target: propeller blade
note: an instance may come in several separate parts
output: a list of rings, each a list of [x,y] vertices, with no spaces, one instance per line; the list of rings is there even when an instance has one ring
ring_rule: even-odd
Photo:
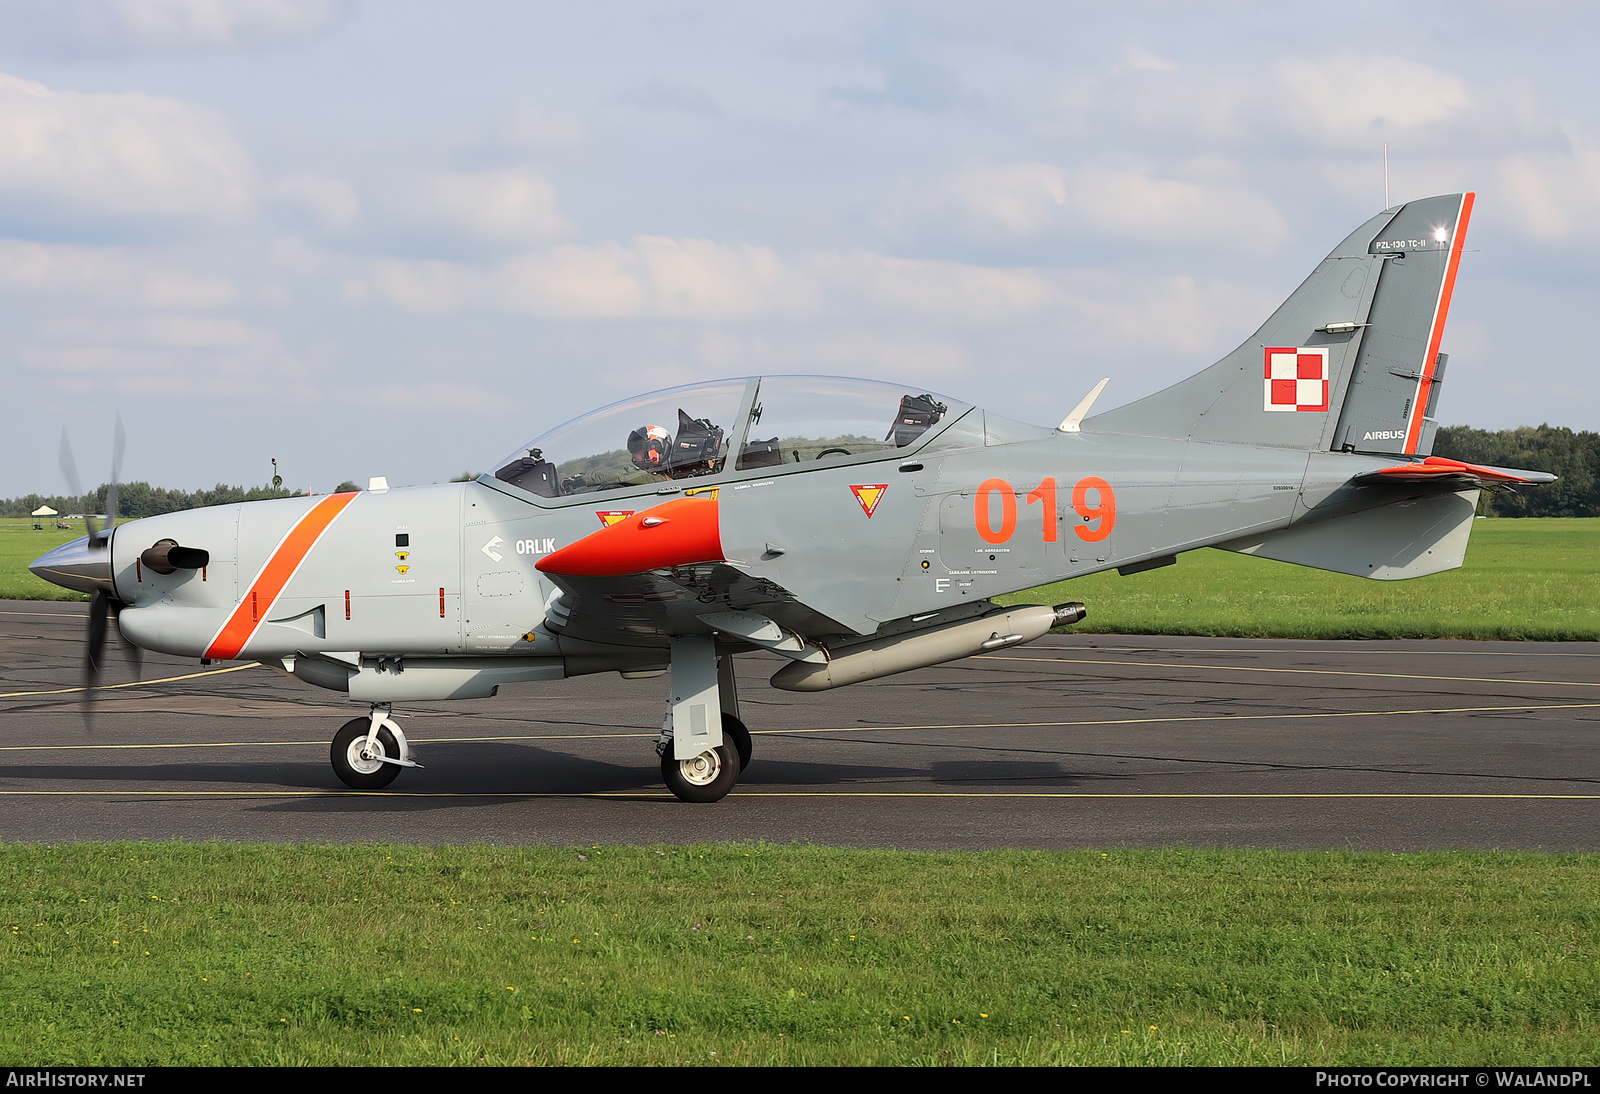
[[[69,486],[75,494],[81,495],[81,486],[66,429],[63,427],[59,455],[59,466]]]
[[[118,637],[125,656],[132,665],[135,679],[142,682],[142,648],[123,635],[120,629],[120,613],[122,605],[116,603],[112,608],[112,617],[118,627]]]
[[[118,486],[120,479],[120,467],[125,447],[125,431],[119,413],[115,416],[112,467],[107,499],[107,520],[106,533],[109,534],[116,524],[118,513]]]
[[[107,621],[110,605],[110,597],[102,590],[96,589],[92,596],[89,615],[85,662],[85,692],[84,707],[86,728],[91,724],[94,693],[99,681],[103,660]]]
[[[59,455],[59,465],[69,488],[79,503],[84,505],[86,529],[92,542],[98,543],[99,539],[97,527],[88,510],[93,508],[82,495],[82,488],[65,426],[62,431],[62,437]]]

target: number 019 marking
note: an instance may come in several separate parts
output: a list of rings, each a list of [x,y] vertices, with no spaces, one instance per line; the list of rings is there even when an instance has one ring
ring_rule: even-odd
[[[981,484],[976,493],[974,503],[975,522],[979,535],[985,542],[996,544],[1008,541],[1014,533],[1017,519],[1016,495],[1010,483],[1001,479],[991,478]],[[997,530],[990,522],[990,495],[996,492],[1000,495],[1000,525]]]
[[[986,543],[997,544],[1007,542],[1015,532],[1018,518],[1016,490],[1005,479],[991,478],[979,485],[974,497],[974,521],[979,535]],[[1107,481],[1094,475],[1078,480],[1072,490],[1072,507],[1084,522],[1074,527],[1075,534],[1084,542],[1101,542],[1111,534],[1116,518],[1116,503],[1113,489]],[[1037,487],[1026,495],[1027,504],[1040,503],[1042,510],[1042,542],[1056,542],[1057,485],[1054,477],[1045,477]],[[991,497],[999,494],[1000,508],[998,528],[991,520]],[[1095,496],[1095,505],[1089,505],[1091,491]]]
[[[1081,540],[1092,543],[1104,540],[1111,534],[1116,518],[1116,505],[1114,492],[1110,484],[1101,478],[1090,476],[1080,480],[1073,488],[1072,504],[1075,511],[1085,523],[1075,527],[1075,532]],[[1098,496],[1098,505],[1088,506],[1088,495],[1092,489]],[[1092,528],[1086,526],[1096,521],[1098,525]]]

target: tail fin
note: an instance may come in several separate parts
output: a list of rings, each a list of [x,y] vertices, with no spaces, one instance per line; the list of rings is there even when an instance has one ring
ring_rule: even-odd
[[[1271,445],[1301,449],[1425,455],[1431,451],[1436,424],[1432,417],[1447,356],[1438,352],[1475,195],[1467,193],[1420,199],[1371,218],[1334,249],[1249,341],[1209,368],[1151,396],[1087,419],[1084,430]]]

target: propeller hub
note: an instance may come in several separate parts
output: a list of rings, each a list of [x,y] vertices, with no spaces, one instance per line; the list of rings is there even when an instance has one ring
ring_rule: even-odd
[[[62,587],[91,594],[98,590],[107,593],[114,593],[109,537],[84,536],[56,548],[41,556],[29,565],[30,572],[44,580]]]

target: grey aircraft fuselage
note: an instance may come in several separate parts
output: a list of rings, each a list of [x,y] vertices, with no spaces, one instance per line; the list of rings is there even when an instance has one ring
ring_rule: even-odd
[[[930,442],[877,461],[829,467],[795,464],[693,480],[690,489],[716,484],[723,559],[704,559],[780,589],[767,613],[780,625],[818,639],[871,634],[894,620],[980,601],[1067,578],[1141,563],[1288,527],[1340,493],[1354,474],[1392,465],[1390,457],[1318,455],[1233,444],[1048,431],[1020,440],[1028,428],[1007,421],[995,444],[957,422],[962,444]],[[290,530],[326,499],[296,498],[173,513],[123,525],[114,533],[112,571],[123,633],[145,648],[190,657],[266,659],[347,651],[367,656],[538,655],[547,649],[525,637],[537,631],[563,590],[535,564],[603,528],[596,511],[645,510],[683,495],[683,486],[653,486],[545,506],[480,481],[357,493],[313,543],[270,603],[259,580]],[[562,630],[660,664],[670,634],[713,633],[699,618],[709,609],[699,593],[655,600],[648,591],[589,591],[579,576],[580,596],[599,600],[593,622]],[[205,547],[211,558],[206,568],[161,575],[140,566],[139,553],[164,538]],[[253,608],[257,625],[242,645],[213,649],[213,639],[231,614]],[[870,518],[852,487],[881,488]],[[749,609],[749,595],[716,601],[725,609]],[[1336,505],[1341,513],[1360,506],[1351,497]]]
[[[251,503],[156,516],[116,527],[107,549],[80,541],[37,560],[34,572],[72,587],[97,589],[118,605],[121,634],[143,648],[217,661],[258,660],[371,705],[370,722],[334,741],[334,765],[350,785],[381,785],[412,760],[387,711],[394,702],[487,696],[504,683],[616,671],[632,677],[672,673],[669,713],[661,744],[664,777],[680,798],[715,801],[750,759],[727,658],[766,648],[789,659],[772,683],[793,690],[819,690],[1030,640],[1082,614],[1081,605],[1000,609],[993,597],[1100,571],[1139,572],[1208,545],[1381,580],[1416,577],[1461,565],[1480,487],[1550,482],[1551,476],[1428,459],[1446,358],[1438,349],[1472,203],[1471,194],[1427,199],[1383,212],[1348,236],[1251,339],[1216,364],[1164,391],[1091,418],[1083,404],[1057,429],[1026,425],[908,388],[843,381],[751,378],[661,393],[651,407],[677,407],[678,429],[652,425],[627,433],[597,411],[599,441],[556,453],[584,430],[579,418],[478,481]],[[878,425],[917,420],[879,441],[858,424],[805,440],[785,435],[782,413],[833,385],[859,403],[883,397]],[[689,452],[686,473],[634,471],[672,465],[674,446]],[[172,565],[161,546],[197,549],[190,561]],[[743,756],[734,759],[718,725],[739,736]],[[720,400],[720,414],[694,419],[700,404]],[[372,768],[378,782],[351,780]]]

